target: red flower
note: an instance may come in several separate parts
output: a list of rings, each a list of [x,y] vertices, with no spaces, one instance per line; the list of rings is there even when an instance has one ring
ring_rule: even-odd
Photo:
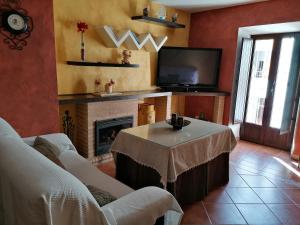
[[[96,85],[100,85],[101,83],[101,81],[96,79],[95,82]]]
[[[88,29],[88,24],[87,24],[84,22],[78,22],[77,25],[78,30],[76,31],[81,32],[83,32],[81,33],[86,32],[84,31]]]
[[[115,81],[111,79],[110,82],[111,85],[114,85],[115,83]]]
[[[115,81],[113,79],[109,79],[111,80],[107,83],[106,84],[106,85],[111,86],[115,85]]]

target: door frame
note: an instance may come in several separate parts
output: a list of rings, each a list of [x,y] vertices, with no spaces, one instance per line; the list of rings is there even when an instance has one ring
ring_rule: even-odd
[[[291,32],[287,33],[266,34],[260,35],[252,35],[251,37],[253,40],[253,45],[250,62],[251,64],[248,77],[249,79],[247,90],[247,94],[245,102],[245,111],[243,121],[240,127],[240,133],[241,139],[249,141],[260,144],[267,145],[264,142],[266,131],[274,130],[275,133],[279,129],[273,128],[269,126],[270,122],[273,104],[274,100],[274,96],[271,92],[271,89],[275,87],[281,48],[281,40],[286,36],[290,36],[300,32]],[[245,123],[247,112],[248,107],[249,89],[251,81],[250,82],[250,77],[252,74],[253,68],[253,64],[256,41],[259,40],[266,40],[269,39],[273,39],[274,41],[271,56],[269,75],[269,81],[268,83],[264,109],[262,123],[262,125],[260,125],[249,123]],[[293,120],[290,132],[287,135],[286,139],[287,145],[285,146],[281,146],[279,147],[285,150],[291,150],[296,120]],[[245,130],[245,124],[258,132],[258,139],[244,138]],[[300,90],[296,89],[295,104],[296,108],[299,103]],[[300,70],[299,72],[297,84],[297,87],[299,87],[300,79]],[[269,143],[268,146],[275,147],[279,148],[277,145],[273,145]],[[297,111],[292,114],[297,114]]]

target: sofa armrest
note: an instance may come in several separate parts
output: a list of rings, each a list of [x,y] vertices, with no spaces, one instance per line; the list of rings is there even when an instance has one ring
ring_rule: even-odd
[[[111,224],[126,225],[145,225],[154,224],[157,219],[162,216],[165,216],[165,225],[179,225],[183,214],[183,212],[180,207],[173,195],[166,191],[160,188],[154,187],[146,187],[133,192],[122,197],[102,207],[105,216]]]
[[[82,182],[88,185],[91,185],[108,192],[115,197],[119,198],[128,194],[134,191],[133,189],[113,178],[107,175],[101,171],[93,165],[89,161],[78,154],[72,151],[66,151],[59,155],[59,161],[63,164],[67,171],[74,175],[76,177]]]

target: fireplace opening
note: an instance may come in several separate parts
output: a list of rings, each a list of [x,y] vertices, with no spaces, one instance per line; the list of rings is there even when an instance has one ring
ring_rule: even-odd
[[[116,137],[120,130],[132,127],[133,125],[133,116],[129,116],[129,117],[116,118],[107,120],[96,121],[95,124],[96,124],[95,129],[96,127],[96,134],[95,141],[96,139],[95,148],[95,156],[96,156],[108,153],[111,145]]]

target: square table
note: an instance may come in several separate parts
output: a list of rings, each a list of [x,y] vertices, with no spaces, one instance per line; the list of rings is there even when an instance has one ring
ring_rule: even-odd
[[[185,127],[181,130],[173,130],[171,126],[164,121],[158,123],[126,129],[120,131],[112,145],[111,150],[115,155],[117,172],[116,176],[118,180],[136,189],[146,186],[152,185],[159,186],[166,189],[172,193],[181,204],[188,203],[204,198],[210,190],[227,182],[229,178],[229,154],[237,143],[231,129],[226,126],[185,117],[186,120],[190,120],[191,124]]]

